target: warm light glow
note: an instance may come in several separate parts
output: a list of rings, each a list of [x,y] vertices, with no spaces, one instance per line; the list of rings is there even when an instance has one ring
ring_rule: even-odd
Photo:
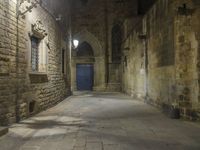
[[[73,41],[73,45],[76,49],[78,47],[79,43],[79,41],[75,39]]]

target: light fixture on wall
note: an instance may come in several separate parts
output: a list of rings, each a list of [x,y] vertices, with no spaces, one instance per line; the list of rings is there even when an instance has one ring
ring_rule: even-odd
[[[78,48],[79,42],[77,39],[74,39],[73,42],[73,46],[76,50],[77,46]]]
[[[17,15],[20,16],[25,17],[25,14],[28,12],[32,12],[32,9],[37,7],[37,6],[42,4],[42,0],[33,0],[35,1],[27,0],[18,0],[17,3]],[[23,5],[25,5],[23,9],[24,10],[22,10],[21,6],[22,8]]]

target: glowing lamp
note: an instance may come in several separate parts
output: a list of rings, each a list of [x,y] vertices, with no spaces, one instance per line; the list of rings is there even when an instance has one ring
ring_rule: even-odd
[[[79,43],[79,41],[75,39],[73,41],[73,45],[76,49],[78,47]]]

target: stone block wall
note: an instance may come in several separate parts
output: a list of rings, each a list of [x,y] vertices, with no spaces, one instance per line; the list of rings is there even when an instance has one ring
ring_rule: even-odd
[[[105,38],[106,40],[105,33],[105,7],[104,0],[92,0],[88,1],[85,3],[80,0],[76,1],[72,1],[72,35],[73,39],[75,39],[79,40],[79,45],[80,45],[84,42],[86,42],[92,47],[94,55],[92,61],[88,61],[88,59],[84,59],[84,60],[77,57],[76,56],[76,49],[72,49],[74,54],[72,58],[72,89],[73,91],[77,90],[76,84],[76,65],[79,64],[93,64],[94,66],[94,84],[93,89],[97,91],[104,91],[105,89]]]
[[[69,82],[67,79],[68,73],[68,69],[65,74],[62,73],[61,56],[62,49],[65,48],[66,50],[66,59],[68,59],[68,46],[65,41],[62,45],[65,37],[62,33],[58,24],[53,16],[45,9],[41,7],[34,8],[31,13],[26,14],[25,18],[19,17],[19,20],[17,20],[17,9],[16,0],[1,0],[0,3],[0,125],[6,125],[20,120],[28,117],[32,115],[48,108],[54,105],[64,99],[70,93]],[[31,31],[31,25],[35,23],[38,19],[41,21],[47,33],[48,44],[43,47],[47,50],[47,68],[46,72],[40,73],[32,73],[30,65],[31,51],[31,47],[29,34]]]
[[[175,8],[178,8],[177,13],[175,17],[175,37],[176,59],[176,71],[177,99],[181,108],[182,113],[185,117],[194,118],[199,115],[200,108],[199,93],[199,69],[198,65],[199,61],[199,48],[200,39],[199,41],[200,30],[199,25],[200,27],[200,5],[199,1],[195,0],[190,1],[186,0],[182,1],[178,0],[174,2]]]
[[[131,19],[127,19],[124,24],[125,32],[125,39],[123,43],[123,52],[122,67],[123,65],[122,72],[122,91],[136,98],[140,98],[141,99],[145,97],[145,60],[144,62],[145,54],[144,56],[145,49],[143,40],[139,38],[142,33],[142,19],[139,17],[135,17]]]
[[[101,91],[121,91],[121,64],[112,62],[112,29],[115,24],[123,25],[122,24],[125,18],[137,15],[137,0],[128,1],[124,1],[112,0],[114,1],[106,0],[90,0],[85,3],[82,0],[72,1],[73,8],[72,13],[72,30],[73,38],[75,38],[82,42],[86,41],[93,47],[94,53],[99,54],[95,56],[95,69],[94,86],[94,90]],[[76,72],[76,64],[74,62],[72,69],[72,86],[73,90],[76,90],[76,78],[75,80]],[[74,58],[73,58],[76,63],[75,57]]]
[[[159,107],[165,104],[178,107],[180,108],[182,116],[189,118],[195,118],[198,114],[200,108],[199,97],[199,49],[199,26],[200,22],[198,18],[200,18],[199,14],[200,8],[199,2],[195,0],[158,0],[148,12],[144,16],[141,22],[142,32],[137,30],[137,27],[131,32],[125,41],[124,48],[128,47],[130,49],[126,58],[127,60],[127,66],[123,75],[123,90],[132,95],[136,95],[141,92],[138,92],[137,82],[133,81],[139,81],[139,85],[143,85],[148,88],[143,87],[147,92],[142,94],[147,97],[148,102]],[[140,79],[144,76],[143,75],[136,76],[140,69],[137,66],[145,59],[137,56],[137,52],[142,52],[145,47],[145,43],[146,42],[148,67],[145,74],[143,80]],[[142,43],[138,41],[138,34],[146,35]],[[131,48],[133,44],[137,48]],[[146,79],[146,84],[144,84]]]
[[[154,6],[147,13],[144,18],[144,32],[147,36],[146,43],[147,41],[148,57],[148,92],[149,100],[154,104],[159,106],[163,103],[173,103],[175,96],[175,89],[176,84],[175,77],[175,58],[174,35],[174,19],[176,11],[173,6],[174,4],[170,1],[162,0],[158,0]]]

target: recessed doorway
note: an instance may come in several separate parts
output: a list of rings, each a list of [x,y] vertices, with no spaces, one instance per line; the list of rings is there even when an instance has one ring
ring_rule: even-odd
[[[77,72],[76,76],[77,82],[77,90],[82,91],[92,91],[93,89],[94,72],[94,69],[93,64],[77,64],[76,68]]]

